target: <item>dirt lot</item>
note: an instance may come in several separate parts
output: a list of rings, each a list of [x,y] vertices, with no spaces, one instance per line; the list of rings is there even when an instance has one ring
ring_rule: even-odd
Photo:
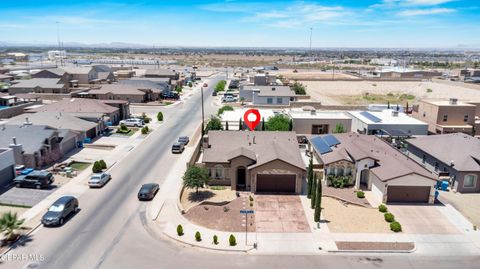
[[[354,79],[352,80],[358,79],[357,77],[346,74],[345,73],[335,72],[335,74],[331,71],[308,70],[296,70],[299,72],[295,73],[294,74],[293,69],[287,70],[289,69],[281,69],[280,71],[274,72],[270,72],[270,73],[283,76],[284,77],[291,80],[304,80],[327,79],[332,79],[333,77],[336,79]]]
[[[465,87],[457,83],[456,84],[439,82],[424,81],[410,82],[401,82],[397,81],[391,82],[380,81],[376,82],[368,81],[299,81],[306,86],[308,95],[310,95],[313,101],[319,101],[326,105],[364,105],[372,103],[385,103],[388,101],[394,102],[397,100],[403,103],[407,101],[411,104],[417,100],[425,98],[442,98],[447,99],[451,97],[455,97],[461,100],[480,100],[480,91],[470,87]]]
[[[480,209],[476,206],[471,205],[480,205],[480,193],[463,193],[465,194],[450,192],[441,192],[439,198],[441,202],[446,204],[449,203],[459,211],[474,225],[480,228]]]
[[[322,197],[322,213],[326,220],[327,225],[331,232],[338,233],[390,233],[389,224],[384,219],[383,214],[376,209],[362,207],[350,204],[346,205],[335,199],[327,197]]]

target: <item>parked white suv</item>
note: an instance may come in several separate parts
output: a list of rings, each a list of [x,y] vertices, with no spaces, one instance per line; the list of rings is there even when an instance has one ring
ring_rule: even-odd
[[[142,119],[136,118],[128,118],[130,119],[122,120],[118,123],[121,125],[123,124],[129,127],[142,127],[144,125],[144,121]]]
[[[227,96],[226,96],[223,98],[223,102],[236,102],[237,100],[237,98],[233,96],[229,95]]]

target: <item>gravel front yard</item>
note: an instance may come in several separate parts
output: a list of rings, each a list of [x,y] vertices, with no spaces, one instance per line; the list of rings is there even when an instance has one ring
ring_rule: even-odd
[[[345,204],[335,199],[328,197],[322,197],[322,213],[326,220],[327,225],[331,232],[338,233],[391,233],[388,223],[384,219],[384,215],[377,210],[379,209],[367,208],[351,204]]]
[[[185,188],[182,195],[181,199],[181,203],[184,210],[188,210],[193,207],[199,204],[203,201],[218,202],[227,202],[232,201],[237,198],[234,190],[233,192],[230,188],[226,187],[225,189],[219,189],[199,188],[199,192],[197,195],[195,189],[189,189]]]
[[[459,211],[474,225],[480,228],[480,210],[478,206],[480,203],[480,193],[462,193],[464,194],[458,193],[441,191],[440,194],[439,199],[443,204],[449,203]]]

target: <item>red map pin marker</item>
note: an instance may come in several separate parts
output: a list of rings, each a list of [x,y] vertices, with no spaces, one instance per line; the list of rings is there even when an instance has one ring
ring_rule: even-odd
[[[253,131],[260,121],[260,114],[258,110],[256,109],[248,109],[244,114],[244,118],[243,116],[244,121],[248,127],[249,129]],[[254,121],[249,120],[249,116],[250,114],[254,114],[256,118],[255,119]]]

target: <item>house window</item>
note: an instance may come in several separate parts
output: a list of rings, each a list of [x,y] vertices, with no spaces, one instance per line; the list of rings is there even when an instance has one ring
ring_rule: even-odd
[[[223,178],[224,170],[223,166],[221,165],[216,165],[214,168],[214,177],[215,179],[219,179]]]
[[[443,115],[443,122],[447,122],[448,118],[448,115]]]
[[[342,167],[338,167],[336,170],[336,175],[339,176],[343,176],[344,174],[344,169]]]
[[[267,104],[273,104],[273,98],[267,98]]]
[[[426,162],[426,155],[423,155],[422,158],[422,163],[425,164]]]
[[[470,115],[464,115],[464,122],[468,122],[469,116]]]
[[[463,187],[468,188],[472,188],[476,187],[477,176],[472,174],[470,174],[465,176],[463,184]]]
[[[283,99],[281,98],[277,98],[277,104],[282,104],[283,103]]]
[[[434,168],[435,172],[438,172],[439,166],[438,162],[435,162]]]

